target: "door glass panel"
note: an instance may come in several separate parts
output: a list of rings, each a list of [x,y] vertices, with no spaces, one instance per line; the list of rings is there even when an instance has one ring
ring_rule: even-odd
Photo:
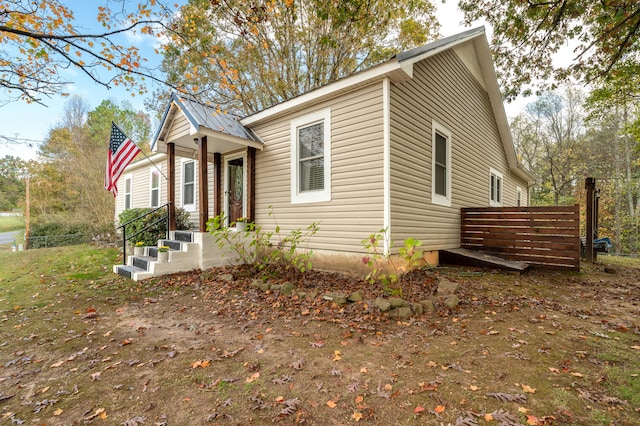
[[[227,215],[229,219],[229,223],[234,222],[239,218],[243,216],[244,180],[243,167],[243,158],[230,160],[227,164],[227,170],[228,176],[226,194],[228,198],[228,210]]]

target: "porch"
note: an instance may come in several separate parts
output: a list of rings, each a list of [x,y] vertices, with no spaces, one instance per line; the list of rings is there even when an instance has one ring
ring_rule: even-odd
[[[158,131],[153,140],[152,151],[166,154],[167,167],[168,171],[166,201],[170,206],[169,217],[169,230],[174,231],[176,227],[175,214],[175,206],[180,206],[198,216],[192,221],[197,232],[205,233],[207,221],[212,217],[224,214],[227,224],[235,222],[237,218],[244,217],[254,220],[255,214],[255,164],[256,150],[263,150],[263,144],[255,134],[243,126],[233,117],[211,107],[173,94],[163,117]],[[180,164],[175,163],[179,157]]]

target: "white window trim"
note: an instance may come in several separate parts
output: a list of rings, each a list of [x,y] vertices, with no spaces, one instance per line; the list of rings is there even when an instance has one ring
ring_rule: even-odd
[[[182,159],[180,166],[181,167],[180,172],[181,177],[180,188],[180,202],[182,206],[186,211],[191,212],[196,211],[197,195],[197,161],[193,159]],[[194,165],[194,203],[190,204],[184,204],[184,168],[185,164],[193,161]]]
[[[504,193],[504,178],[502,173],[491,167],[490,166],[489,187],[489,203],[491,207],[500,207],[503,205]],[[500,195],[500,199],[495,201],[492,197],[491,178],[494,176],[499,178],[499,191],[495,192]]]
[[[452,201],[452,186],[451,182],[452,168],[451,154],[452,150],[452,133],[443,126],[433,120],[432,125],[432,182],[431,191],[432,203],[448,207],[451,207]],[[436,193],[436,188],[435,184],[436,178],[436,133],[438,133],[445,137],[447,141],[447,157],[446,184],[447,192],[446,196]]]
[[[518,200],[520,202],[519,205],[521,207],[525,206],[524,205],[523,200],[522,195],[523,197],[523,192],[521,187],[520,186],[516,186],[516,206],[518,206]]]
[[[150,176],[149,185],[149,207],[158,207],[161,205],[161,191],[162,183],[160,177],[161,177],[161,173],[158,168],[151,166],[149,176]],[[155,206],[153,204],[153,181],[154,171],[158,176],[158,188],[157,186],[158,194],[158,204]]]
[[[125,210],[133,208],[133,174],[128,174],[124,176],[123,205],[123,210]],[[127,207],[126,203],[127,195],[129,195],[130,205]],[[127,193],[127,181],[129,181],[130,182],[129,189],[130,192]]]
[[[290,121],[291,174],[291,203],[296,204],[322,202],[331,201],[331,109],[327,109]],[[324,126],[323,130],[324,142],[324,190],[299,192],[299,162],[298,135],[298,129],[323,121]]]

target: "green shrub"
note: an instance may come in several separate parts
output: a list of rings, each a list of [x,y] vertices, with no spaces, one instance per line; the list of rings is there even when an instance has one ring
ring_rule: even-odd
[[[87,224],[77,223],[72,223],[60,221],[51,221],[44,223],[39,223],[31,224],[29,231],[28,248],[39,248],[63,246],[74,245],[90,241],[93,234],[90,228]]]
[[[141,241],[147,246],[153,246],[157,245],[158,239],[165,238],[166,232],[166,209],[160,209],[131,223],[126,226],[126,237],[132,244]],[[123,224],[153,210],[152,208],[135,208],[125,210],[118,215],[119,224]],[[181,208],[176,208],[176,230],[187,230],[191,228],[189,220],[189,213],[185,210]]]

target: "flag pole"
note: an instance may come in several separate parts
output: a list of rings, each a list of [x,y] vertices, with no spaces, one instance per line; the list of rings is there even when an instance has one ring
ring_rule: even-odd
[[[162,169],[156,165],[146,153],[138,146],[136,142],[135,142],[130,138],[129,138],[133,144],[137,146],[140,151],[144,156],[158,171],[165,179],[167,182],[168,180],[167,176],[163,173]],[[112,121],[112,124],[118,128],[123,134],[125,134],[122,130],[116,123]]]

